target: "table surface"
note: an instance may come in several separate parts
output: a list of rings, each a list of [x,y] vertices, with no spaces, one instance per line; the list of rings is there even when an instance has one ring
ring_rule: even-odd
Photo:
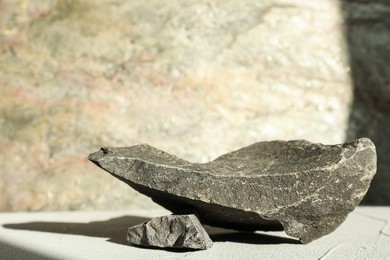
[[[152,249],[130,246],[126,244],[126,232],[128,227],[145,221],[152,217],[166,215],[170,212],[163,210],[156,210],[152,211],[138,210],[99,212],[48,212],[26,213],[0,213],[0,259],[149,259],[285,259],[390,259],[390,207],[358,207],[336,231],[306,245],[299,244],[297,240],[289,237],[283,232],[265,232],[247,233],[211,228],[206,228],[214,242],[212,249],[201,251],[177,251],[158,249]]]

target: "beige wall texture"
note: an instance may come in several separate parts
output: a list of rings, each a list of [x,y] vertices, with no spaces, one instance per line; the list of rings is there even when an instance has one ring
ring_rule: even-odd
[[[196,162],[206,162],[221,154],[258,141],[278,139],[303,139],[330,144],[343,142],[347,138],[355,138],[359,133],[351,124],[360,125],[359,120],[368,108],[362,107],[353,119],[349,114],[356,105],[354,78],[349,42],[354,36],[346,37],[349,26],[345,19],[344,6],[336,1],[270,0],[262,1],[190,0],[186,1],[94,0],[2,0],[0,4],[0,199],[0,211],[117,209],[137,207],[150,208],[154,204],[87,161],[86,156],[104,146],[124,146],[146,143],[188,160]],[[347,3],[354,11],[349,15],[362,14],[362,9],[354,3]]]

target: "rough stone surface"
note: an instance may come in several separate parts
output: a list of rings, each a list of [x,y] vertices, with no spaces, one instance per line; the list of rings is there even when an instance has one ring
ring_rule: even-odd
[[[147,145],[117,148],[105,147],[88,157],[91,161],[140,192],[150,197],[159,204],[174,212],[189,208],[196,210],[202,223],[217,226],[242,230],[277,230],[283,227],[286,233],[307,243],[333,231],[344,221],[348,214],[354,209],[364,196],[376,171],[376,152],[374,144],[366,137],[350,143],[338,145],[328,145],[316,144],[301,140],[293,141],[282,141],[260,142],[221,156],[215,160],[205,164],[191,163]]]
[[[259,141],[282,139],[306,139],[323,143],[339,143],[368,135],[378,146],[378,173],[368,194],[369,202],[390,205],[390,162],[387,158],[390,151],[389,73],[390,50],[389,1],[273,0],[254,1],[190,0],[185,1],[171,0],[39,0],[0,0],[0,160],[0,211],[100,210],[154,207],[149,200],[93,170],[84,155],[105,145],[115,146],[147,143],[193,162],[207,162],[219,155]],[[354,113],[349,118],[351,105]]]
[[[149,221],[129,228],[128,230],[127,241],[132,244],[144,246],[177,248],[198,249],[207,249],[211,247],[213,243],[206,231],[198,219],[194,214],[189,214],[187,215],[172,215],[154,218]]]

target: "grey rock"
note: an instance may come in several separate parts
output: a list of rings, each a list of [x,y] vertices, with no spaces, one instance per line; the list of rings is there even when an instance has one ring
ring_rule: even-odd
[[[147,145],[140,145],[129,147],[105,147],[89,156],[90,160],[136,190],[150,197],[157,203],[174,212],[179,212],[184,209],[192,209],[198,213],[200,221],[204,224],[240,230],[284,230],[290,236],[299,238],[303,243],[308,243],[334,231],[363,198],[376,171],[376,146],[367,138],[362,138],[352,142],[338,145],[327,145],[311,143],[303,140],[259,142],[224,155],[208,163],[191,163]]]
[[[200,249],[207,249],[211,247],[213,243],[206,231],[198,219],[194,214],[188,214],[186,215],[170,215],[151,219],[150,221],[131,227],[128,230],[127,241],[132,244],[145,246],[177,248]]]

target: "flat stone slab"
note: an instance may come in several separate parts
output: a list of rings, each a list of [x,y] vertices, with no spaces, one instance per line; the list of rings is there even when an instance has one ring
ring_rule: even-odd
[[[127,241],[131,244],[149,247],[175,248],[196,249],[207,249],[211,247],[213,243],[206,231],[198,219],[194,214],[188,214],[186,215],[171,215],[155,218],[143,223],[129,228],[128,230]]]
[[[200,221],[204,224],[239,230],[284,230],[288,235],[298,238],[304,243],[308,243],[335,230],[358,204],[364,196],[376,171],[376,152],[374,144],[368,138],[362,138],[352,142],[338,145],[327,145],[311,143],[305,140],[260,142],[224,155],[208,163],[191,163],[147,145],[140,145],[129,147],[105,147],[89,156],[90,160],[117,178],[125,182],[138,191],[150,197],[157,203],[175,213],[180,212],[184,209],[197,211]]]

